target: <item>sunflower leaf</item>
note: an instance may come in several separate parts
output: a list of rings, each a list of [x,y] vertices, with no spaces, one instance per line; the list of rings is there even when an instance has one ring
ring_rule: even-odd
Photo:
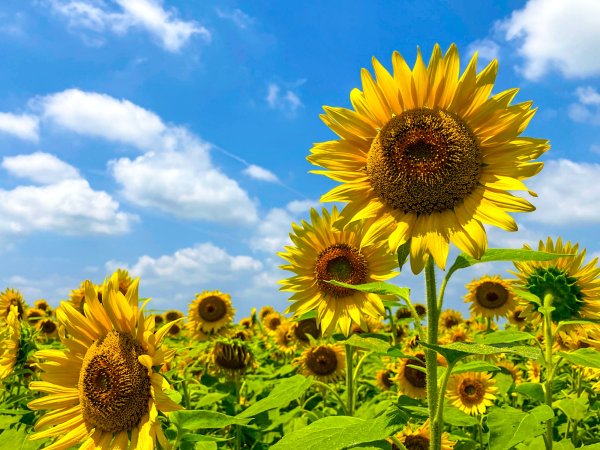
[[[541,305],[542,305],[543,301],[536,295],[528,291],[523,289],[519,289],[515,287],[512,287],[511,290],[515,295],[534,304]]]
[[[519,345],[515,345],[511,343],[506,343],[490,345],[470,343],[460,342],[453,343],[446,345],[437,345],[420,342],[420,344],[437,352],[446,358],[450,365],[465,357],[471,355],[489,355],[503,353],[515,353],[527,358],[534,360],[541,360],[542,355],[539,348]]]
[[[481,338],[479,342],[483,344],[501,344],[522,341],[526,340],[535,339],[535,336],[529,333],[521,331],[513,330],[499,330],[485,335]]]
[[[381,354],[387,354],[387,353],[391,347],[388,341],[388,337],[383,335],[371,334],[353,334],[347,340],[340,342],[342,343]]]
[[[169,416],[170,421],[179,429],[191,430],[211,428],[219,429],[231,425],[247,425],[251,419],[235,417],[229,416],[225,414],[213,411],[205,410],[183,410],[172,412]]]
[[[410,288],[400,287],[389,283],[381,282],[377,282],[355,285],[333,280],[328,280],[327,282],[334,285],[364,292],[377,294],[380,295],[393,295],[406,300],[409,298],[410,292]]]
[[[491,372],[498,371],[501,369],[494,365],[484,361],[472,361],[460,364],[459,364],[454,367],[451,374],[456,374],[468,372]]]
[[[488,426],[490,430],[489,443],[490,450],[507,450],[522,442],[529,440],[537,436],[542,435],[545,431],[545,422],[554,417],[553,409],[544,404],[536,407],[528,413],[509,407],[499,408],[495,408],[491,410],[488,416]]]
[[[526,249],[501,249],[489,248],[479,260],[463,253],[457,256],[455,261],[448,271],[446,278],[449,278],[457,270],[469,267],[473,265],[486,262],[501,261],[528,262],[526,261],[548,261],[559,257],[572,256],[572,255],[550,253],[537,251]]]
[[[398,247],[397,254],[397,258],[399,270],[401,273],[405,263],[407,262],[409,254],[410,254],[410,246],[411,244],[409,239],[408,241]]]
[[[545,402],[545,396],[543,388],[540,383],[525,382],[520,384],[516,385],[514,391],[521,394],[529,397],[541,403]]]
[[[560,352],[557,354],[573,364],[585,367],[600,369],[600,352],[592,348],[583,348],[570,352]]]

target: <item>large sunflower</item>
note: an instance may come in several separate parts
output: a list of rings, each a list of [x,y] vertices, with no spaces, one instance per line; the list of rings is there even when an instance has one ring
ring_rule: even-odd
[[[17,305],[12,305],[6,318],[6,324],[0,324],[0,381],[8,377],[11,373],[17,360],[20,342],[20,325],[18,309]]]
[[[157,416],[159,411],[165,412],[181,409],[162,392],[170,386],[156,370],[165,363],[165,354],[160,345],[170,325],[165,325],[155,333],[153,318],[145,320],[142,310],[138,308],[138,279],[134,280],[125,296],[119,291],[118,276],[116,272],[105,283],[103,289],[103,303],[99,302],[94,285],[89,281],[85,283],[85,301],[82,314],[69,302],[62,302],[57,311],[57,319],[67,332],[60,339],[67,350],[42,350],[35,355],[46,362],[38,364],[42,370],[41,381],[34,381],[29,385],[32,390],[50,394],[28,403],[29,408],[35,410],[50,410],[36,424],[32,439],[56,437],[56,441],[45,449],[66,449],[81,443],[81,449],[128,448],[135,450],[156,448],[156,440],[164,448],[170,447]]]
[[[528,201],[513,195],[511,191],[528,190],[520,180],[536,175],[542,169],[542,162],[530,162],[549,149],[548,141],[520,136],[535,113],[531,102],[510,105],[519,89],[506,90],[490,97],[497,71],[497,61],[493,60],[480,73],[476,73],[477,54],[473,56],[463,74],[459,77],[460,62],[456,45],[451,45],[444,57],[436,44],[427,67],[419,50],[413,71],[397,51],[392,56],[393,76],[373,57],[376,80],[365,68],[361,73],[363,91],[354,88],[349,96],[354,109],[326,107],[322,119],[341,139],[315,144],[307,160],[328,170],[315,171],[343,183],[323,196],[322,201],[349,202],[348,213],[356,220],[375,216],[375,232],[383,231],[389,223],[395,228],[388,238],[392,250],[410,240],[410,259],[413,272],[420,273],[430,253],[439,267],[445,267],[450,241],[467,254],[479,259],[488,246],[483,222],[514,232],[518,227],[508,212],[526,212],[535,209]]]
[[[311,209],[311,224],[303,221],[301,226],[293,224],[294,233],[289,235],[295,245],[285,247],[286,251],[278,254],[289,263],[280,267],[293,272],[297,275],[280,282],[283,286],[280,290],[294,292],[289,301],[295,302],[286,311],[299,315],[312,310],[317,310],[317,321],[323,334],[328,335],[338,326],[346,336],[350,333],[353,322],[367,330],[365,315],[380,319],[384,314],[384,307],[379,295],[336,286],[327,281],[334,280],[354,284],[360,284],[377,281],[383,281],[398,275],[394,270],[397,266],[395,256],[389,253],[387,247],[382,240],[372,241],[363,222],[357,222],[343,230],[336,229],[333,224],[340,220],[343,215],[334,207],[330,215],[324,207],[321,217],[315,209]]]
[[[205,291],[200,294],[196,294],[196,299],[189,305],[188,325],[193,331],[198,330],[206,334],[212,334],[218,332],[232,323],[235,312],[230,299],[230,295],[217,291]]]
[[[7,288],[4,292],[0,293],[0,321],[7,320],[8,315],[11,309],[11,306],[17,306],[18,318],[19,320],[23,318],[27,310],[27,305],[24,300],[22,295],[17,289]]]
[[[513,272],[518,278],[516,285],[534,294],[543,300],[546,294],[552,294],[553,298],[552,305],[551,319],[555,323],[567,320],[586,319],[600,320],[600,270],[597,266],[598,257],[583,265],[586,253],[585,249],[579,251],[579,244],[563,243],[560,237],[555,242],[548,236],[546,243],[539,241],[538,250],[550,253],[561,254],[572,254],[572,257],[560,257],[549,261],[533,262],[514,262],[517,272]],[[540,323],[541,315],[538,311],[540,305],[523,299],[520,303],[525,307],[520,316],[534,325]],[[526,244],[524,248],[531,249]]]

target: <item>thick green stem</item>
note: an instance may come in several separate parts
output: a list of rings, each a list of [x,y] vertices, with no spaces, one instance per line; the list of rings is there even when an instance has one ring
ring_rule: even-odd
[[[553,354],[552,350],[553,344],[552,326],[551,311],[549,310],[552,306],[553,298],[553,294],[546,294],[544,297],[544,332],[545,356],[546,371],[545,392],[545,403],[552,409],[552,400],[553,368]],[[545,442],[547,450],[552,450],[553,444],[553,417],[546,422],[546,431]]]
[[[431,421],[430,450],[441,450],[441,438],[443,423],[438,422],[437,412],[438,408],[437,369],[437,353],[429,349],[425,349],[426,367],[426,382],[429,416]],[[438,317],[436,287],[435,272],[433,257],[429,256],[426,263],[425,272],[426,295],[427,299],[428,329],[426,343],[435,345],[438,345]]]
[[[479,440],[480,450],[483,450],[484,448],[483,437],[483,415],[479,415],[478,428],[478,432]]]
[[[444,402],[445,394],[448,382],[452,371],[454,367],[454,363],[449,363],[444,374],[439,387],[438,393],[438,397],[437,412],[436,419],[437,423],[442,424],[442,428],[444,423],[443,418]]]
[[[445,276],[443,280],[440,289],[438,298],[437,309],[440,313],[441,312],[443,308],[443,304],[444,296],[447,284],[449,280],[448,276]]]
[[[353,365],[353,346],[345,343],[346,372],[346,393],[347,397],[346,408],[347,415],[353,416],[354,412],[354,394]]]

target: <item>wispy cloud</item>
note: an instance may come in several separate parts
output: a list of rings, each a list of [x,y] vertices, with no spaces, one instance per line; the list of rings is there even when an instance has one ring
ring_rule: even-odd
[[[272,172],[262,167],[253,164],[249,164],[243,171],[243,173],[251,178],[263,181],[275,183],[279,181],[278,177]]]
[[[600,94],[594,87],[588,86],[577,87],[575,93],[577,97],[577,102],[571,104],[568,111],[571,119],[578,122],[589,123],[595,125],[600,125]]]
[[[217,7],[215,10],[218,17],[223,19],[232,21],[237,27],[243,30],[247,29],[254,24],[255,20],[241,10],[237,8],[230,10],[224,10]]]
[[[278,110],[290,115],[294,115],[299,108],[303,107],[303,104],[298,94],[292,90],[283,88],[279,84],[271,83],[268,86],[267,94],[265,99],[268,105],[271,109]]]
[[[0,112],[0,133],[4,133],[12,135],[21,139],[37,142],[39,138],[39,121],[37,117],[29,114],[21,114],[21,115],[9,113],[4,113]]]
[[[108,3],[94,0],[48,0],[48,3],[53,11],[67,19],[69,28],[73,30],[82,30],[93,31],[99,35],[91,39],[87,36],[87,42],[96,45],[103,43],[102,35],[108,31],[118,35],[124,35],[131,29],[143,29],[155,37],[164,49],[171,52],[177,52],[196,34],[209,42],[211,35],[207,29],[195,21],[179,20],[177,11],[173,8],[168,10],[163,7],[162,0],[114,0]]]

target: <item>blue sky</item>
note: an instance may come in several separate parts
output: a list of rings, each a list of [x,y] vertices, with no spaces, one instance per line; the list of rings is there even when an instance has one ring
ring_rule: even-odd
[[[366,1],[232,2],[157,0],[7,0],[0,6],[0,288],[20,288],[29,302],[44,297],[55,305],[85,278],[98,282],[118,266],[142,276],[141,295],[154,297],[154,309],[186,308],[196,292],[218,289],[231,293],[239,318],[253,307],[271,304],[284,310],[288,297],[278,291],[277,281],[289,274],[277,268],[282,262],[276,255],[287,242],[292,222],[307,216],[308,210],[335,183],[313,174],[306,158],[313,143],[335,138],[318,117],[324,105],[349,107],[349,90],[360,85],[360,68],[370,68],[373,55],[389,68],[394,49],[413,62],[419,45],[427,59],[436,41],[445,49],[455,41],[464,62],[478,49],[481,69],[492,57],[500,60],[495,92],[519,86],[517,101],[532,100],[539,110],[524,135],[550,139],[553,148],[543,157],[547,164],[542,173],[528,183],[537,193],[536,212],[516,217],[521,229],[516,234],[489,229],[491,247],[519,246],[551,235],[580,242],[590,255],[600,254],[600,183],[600,85],[600,3],[594,0],[465,1],[381,2]],[[448,306],[464,310],[464,283],[486,272],[494,273],[508,266],[482,266],[456,277],[448,291]],[[396,282],[413,288],[417,300],[422,294],[422,279],[402,275]]]

